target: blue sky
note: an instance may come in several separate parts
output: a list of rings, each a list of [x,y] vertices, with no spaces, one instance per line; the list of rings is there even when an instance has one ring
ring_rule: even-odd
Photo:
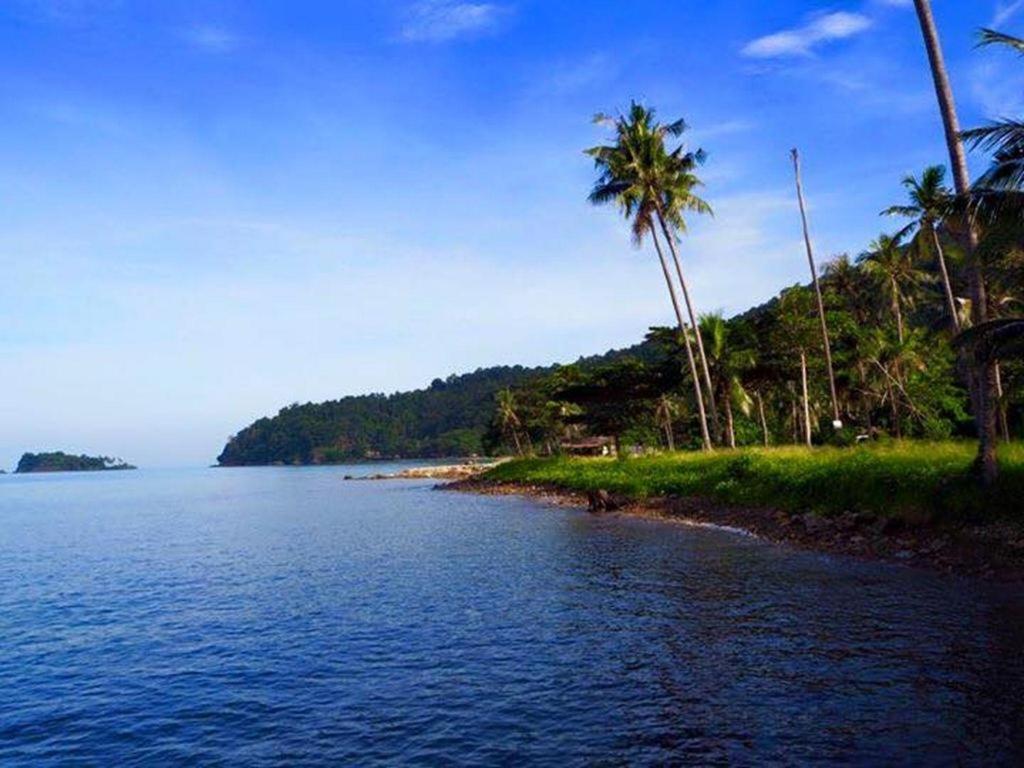
[[[909,0],[830,2],[703,0],[552,2],[548,0],[153,0],[5,0],[0,15],[0,466],[11,466],[23,450],[53,449],[116,454],[150,466],[209,463],[230,433],[287,403],[422,386],[435,376],[501,363],[545,364],[628,344],[671,317],[652,254],[631,249],[626,228],[611,210],[591,209],[584,200],[594,173],[581,150],[602,138],[588,118],[639,98],[692,123],[691,142],[707,149],[706,194],[717,218],[694,223],[683,250],[699,308],[739,311],[806,277],[787,150],[800,146],[819,253],[855,252],[887,225],[877,212],[900,198],[899,178],[945,156],[917,25]],[[1024,32],[1024,1],[934,0],[965,124],[1021,111],[1024,66],[1002,53],[973,51],[974,31],[984,24]]]

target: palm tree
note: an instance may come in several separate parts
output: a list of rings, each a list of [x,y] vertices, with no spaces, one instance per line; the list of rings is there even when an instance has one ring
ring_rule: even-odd
[[[906,335],[903,311],[903,307],[912,304],[914,291],[927,276],[915,266],[911,251],[900,244],[899,235],[893,236],[882,234],[869,245],[869,250],[860,257],[860,262],[866,273],[877,280],[888,299],[896,323],[898,339],[902,344]]]
[[[804,240],[814,289],[816,297],[822,336],[824,353],[829,383],[833,413],[833,423],[836,428],[842,428],[842,421],[840,415],[834,371],[831,353],[831,348],[824,303],[819,281],[814,257],[804,197],[799,152],[794,148],[791,153],[794,165],[798,200],[801,214]]]
[[[736,449],[735,423],[733,407],[737,407],[746,415],[750,415],[752,400],[743,385],[742,376],[743,372],[753,367],[755,357],[751,349],[732,349],[729,340],[729,326],[720,313],[702,315],[700,321],[701,333],[708,340],[709,358],[714,374],[713,378],[719,402],[724,403],[726,423],[726,438],[730,448]]]
[[[676,245],[679,234],[688,231],[684,212],[713,215],[710,205],[694,193],[694,189],[704,186],[695,173],[696,166],[704,161],[704,151],[686,152],[680,147],[667,156],[663,174],[663,195],[657,211],[661,230],[670,250],[696,342],[714,428],[717,434],[721,434],[717,405],[717,399],[711,379],[710,370],[697,312],[686,281]],[[678,128],[677,136],[687,129],[685,123],[680,121],[675,124]]]
[[[956,194],[962,200],[967,200],[971,190],[968,166],[953,94],[931,5],[930,0],[914,0],[915,6],[929,61],[946,139]],[[994,363],[976,360],[969,383],[974,407],[974,416],[979,439],[978,463],[983,481],[987,486],[993,484],[998,474],[996,417],[993,405],[994,393]],[[985,282],[980,266],[974,256],[978,237],[967,220],[964,227],[969,265],[968,278],[974,325],[981,325],[988,320]]]
[[[674,432],[673,425],[683,411],[683,406],[679,399],[668,393],[664,393],[658,398],[655,413],[656,420],[665,433],[666,443],[669,451],[675,451]]]
[[[944,185],[946,171],[943,166],[929,166],[922,174],[920,179],[910,176],[905,177],[902,184],[908,191],[910,204],[893,206],[883,211],[884,215],[912,218],[914,222],[901,232],[900,236],[907,234],[915,227],[914,243],[920,251],[925,252],[929,247],[934,249],[939,267],[952,327],[954,334],[961,330],[956,300],[949,275],[944,251],[938,233],[938,226],[952,211],[952,192]]]
[[[994,157],[994,162],[988,171],[979,179],[977,186],[988,189],[1007,190],[1020,190],[1024,185],[1024,121],[1017,119],[1000,119],[986,126],[964,132],[963,137],[975,148],[991,151]],[[981,33],[980,46],[1001,45],[1024,54],[1024,40],[984,28]]]
[[[633,103],[628,119],[622,116],[613,119],[600,115],[594,121],[603,124],[611,124],[615,131],[615,144],[593,147],[586,151],[594,160],[600,175],[589,196],[591,203],[598,205],[614,202],[631,222],[634,242],[639,246],[646,235],[650,235],[655,247],[670,296],[686,351],[699,415],[704,450],[713,450],[701,383],[691,341],[665,257],[655,229],[655,220],[664,223],[663,211],[668,210],[665,188],[667,182],[673,182],[679,166],[686,162],[678,150],[670,156],[666,151],[664,141],[666,135],[679,135],[686,126],[681,121],[665,126],[654,122],[652,111]]]
[[[517,404],[515,396],[510,387],[498,392],[496,396],[499,422],[506,437],[511,436],[518,456],[523,456],[523,448],[519,433],[521,422],[517,412]]]
[[[810,318],[813,314],[813,298],[806,289],[797,286],[783,292],[779,301],[779,315],[781,339],[781,344],[799,358],[802,412],[803,440],[809,448],[812,444],[812,432],[811,409],[808,380],[808,364],[807,353],[813,334]]]

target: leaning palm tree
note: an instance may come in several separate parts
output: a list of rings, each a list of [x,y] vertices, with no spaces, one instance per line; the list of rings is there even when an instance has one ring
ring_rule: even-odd
[[[826,366],[829,383],[833,415],[833,427],[842,428],[834,370],[831,352],[831,346],[824,303],[814,256],[804,197],[799,151],[794,148],[791,152],[795,172],[797,196],[802,220],[803,234],[812,280],[813,287],[815,291]]]
[[[718,414],[703,340],[699,332],[698,316],[682,267],[677,248],[678,235],[688,229],[684,213],[712,214],[710,206],[694,192],[703,184],[694,171],[705,159],[703,150],[687,151],[682,145],[669,153],[664,145],[667,138],[680,136],[689,128],[683,119],[665,125],[656,121],[655,111],[633,102],[627,117],[596,116],[595,122],[610,126],[615,130],[619,145],[632,149],[625,157],[636,165],[632,171],[647,192],[652,209],[652,222],[656,222],[669,248],[689,318],[691,329],[695,329],[695,338],[707,402],[715,432],[720,433]],[[596,158],[604,148],[597,147],[587,152]]]
[[[946,139],[956,194],[962,200],[967,200],[971,190],[969,171],[953,94],[931,5],[930,0],[914,0],[916,10],[928,56]],[[998,474],[997,445],[997,429],[994,405],[995,386],[994,364],[984,360],[975,360],[969,382],[973,401],[975,422],[979,440],[978,463],[983,481],[987,486],[994,482]],[[974,324],[979,325],[988,321],[986,291],[983,273],[974,255],[978,242],[973,228],[965,216],[964,229],[969,266],[968,277]]]
[[[589,196],[590,202],[596,205],[615,203],[626,218],[631,221],[634,243],[639,246],[649,234],[659,259],[683,341],[692,378],[702,434],[703,448],[708,451],[713,449],[705,406],[704,394],[691,340],[665,256],[658,237],[655,222],[663,220],[663,211],[667,210],[666,184],[670,179],[677,178],[682,156],[678,151],[669,155],[663,142],[667,135],[678,135],[686,125],[680,121],[666,126],[655,123],[651,111],[634,102],[628,118],[621,116],[614,119],[599,115],[594,121],[603,124],[611,124],[615,132],[615,143],[591,148],[586,151],[594,160],[599,176]]]
[[[916,248],[922,252],[933,249],[939,266],[953,333],[959,333],[961,329],[957,304],[947,266],[944,250],[939,237],[938,226],[952,211],[952,192],[944,185],[946,171],[943,166],[930,166],[924,171],[919,179],[912,176],[905,177],[902,183],[907,190],[910,200],[909,204],[893,206],[883,211],[884,215],[899,216],[915,220],[899,234],[908,234],[915,229],[913,241]]]
[[[696,167],[704,161],[704,151],[685,152],[681,146],[665,157],[662,173],[662,195],[657,213],[661,230],[670,250],[696,342],[713,423],[716,433],[721,434],[717,405],[717,397],[712,383],[709,364],[698,315],[683,270],[677,247],[679,236],[688,230],[685,212],[714,215],[710,205],[695,193],[694,189],[704,186],[695,172]],[[685,123],[679,121],[673,125],[674,137],[679,135],[687,129]]]

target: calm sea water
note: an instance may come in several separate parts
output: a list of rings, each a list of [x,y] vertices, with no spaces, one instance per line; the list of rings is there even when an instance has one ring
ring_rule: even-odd
[[[293,469],[282,468],[11,477],[0,479],[0,764],[566,765],[811,763],[1011,765],[1024,763],[1024,596],[1018,591],[891,567],[793,552],[729,533],[546,508],[527,501],[440,493],[423,482],[353,483],[342,480],[353,468]]]

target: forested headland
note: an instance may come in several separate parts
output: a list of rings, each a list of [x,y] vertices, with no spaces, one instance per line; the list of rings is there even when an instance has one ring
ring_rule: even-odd
[[[509,388],[531,386],[528,382],[541,382],[556,372],[559,367],[496,366],[432,381],[429,387],[416,391],[346,397],[323,403],[291,404],[272,417],[263,417],[230,438],[217,460],[221,466],[244,466],[330,464],[366,459],[462,457],[504,451],[501,431],[495,428],[495,406],[497,394]],[[620,360],[650,358],[654,351],[644,345],[577,361],[580,368],[591,369]]]

